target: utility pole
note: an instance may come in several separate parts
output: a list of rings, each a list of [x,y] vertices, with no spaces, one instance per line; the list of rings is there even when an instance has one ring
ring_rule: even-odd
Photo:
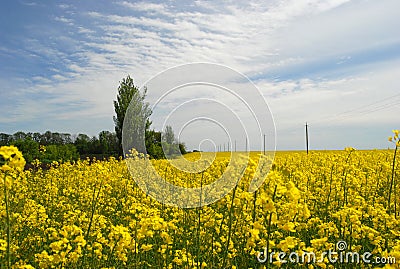
[[[224,153],[225,151],[225,142],[224,144]]]
[[[230,142],[228,140],[227,149],[228,153],[230,150]]]
[[[236,153],[237,148],[236,147],[236,139],[235,142],[235,146],[234,150]]]
[[[309,151],[309,146],[308,131],[308,126],[307,121],[305,126],[306,140],[306,144],[307,156]]]
[[[247,153],[248,150],[248,141],[246,136],[246,140],[245,147]]]
[[[264,133],[264,145],[263,152],[265,156],[266,150],[266,136]]]

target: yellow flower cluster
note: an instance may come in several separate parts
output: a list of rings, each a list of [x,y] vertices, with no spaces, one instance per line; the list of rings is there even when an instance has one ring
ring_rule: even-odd
[[[12,180],[18,176],[25,166],[25,160],[22,154],[17,147],[13,146],[2,146],[0,149],[0,176],[3,177],[3,183],[7,189],[11,189]]]
[[[18,149],[17,147],[13,146],[4,146],[0,147],[0,165],[1,165],[0,169],[4,172],[11,171],[14,169],[21,170],[23,169],[25,165],[25,161],[22,154]]]
[[[393,131],[393,136],[391,136],[387,139],[389,140],[387,141],[394,142],[398,148],[400,146],[400,142],[399,135],[400,131],[398,130],[393,130],[392,133]]]
[[[297,152],[278,152],[271,170],[261,187],[254,193],[248,192],[250,182],[258,173],[259,153],[252,153],[244,171],[232,169],[232,173],[242,173],[242,179],[228,194],[218,201],[200,208],[184,209],[166,205],[155,200],[149,195],[153,192],[162,192],[163,185],[151,184],[141,178],[152,175],[143,165],[143,157],[132,151],[136,157],[130,165],[136,165],[138,178],[132,178],[124,160],[115,160],[56,164],[48,170],[21,171],[24,165],[22,155],[13,147],[0,149],[6,166],[2,173],[11,173],[13,169],[20,169],[8,193],[11,233],[9,256],[12,268],[220,268],[266,268],[257,259],[257,255],[266,247],[276,253],[280,251],[313,252],[319,254],[335,247],[336,241],[345,240],[351,251],[370,252],[375,255],[395,257],[400,263],[400,185],[395,179],[388,204],[390,178],[392,174],[392,150],[359,151],[352,149],[341,151],[315,151],[308,154]],[[222,175],[229,164],[229,154],[219,152],[209,168],[202,172],[192,173],[179,170],[165,160],[153,160],[152,165],[165,180],[179,186],[202,187],[211,184]],[[280,264],[276,259],[268,267],[299,268],[334,268],[339,265],[330,264],[328,260],[312,264]],[[7,233],[0,229],[0,265],[7,264]],[[6,226],[5,202],[0,203],[0,228]],[[374,264],[352,264],[349,268],[373,268]],[[186,160],[202,161],[198,154],[185,156]],[[397,176],[400,172],[398,164],[393,170]],[[385,266],[394,269],[398,264]],[[175,197],[165,197],[166,201]]]

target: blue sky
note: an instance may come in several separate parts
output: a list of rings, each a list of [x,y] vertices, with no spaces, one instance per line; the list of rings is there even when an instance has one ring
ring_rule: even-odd
[[[127,1],[40,1],[16,0],[3,2],[0,14],[0,132],[13,133],[17,131],[54,131],[95,135],[102,130],[113,130],[113,102],[119,81],[129,73],[139,86],[161,71],[174,66],[192,62],[211,62],[229,66],[249,77],[259,89],[268,103],[275,119],[278,149],[304,149],[304,125],[306,121],[310,124],[311,149],[338,149],[350,146],[358,148],[385,148],[391,145],[386,141],[392,130],[400,128],[400,91],[399,87],[400,67],[400,2],[393,0],[374,1],[360,0],[239,1],[177,1],[149,2]],[[189,147],[196,147],[198,138],[192,136],[192,141],[187,141]],[[149,101],[154,93],[148,88]]]

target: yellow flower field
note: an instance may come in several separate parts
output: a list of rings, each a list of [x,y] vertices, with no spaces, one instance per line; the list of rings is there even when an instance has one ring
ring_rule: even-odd
[[[308,155],[303,152],[277,152],[272,168],[260,189],[253,193],[248,192],[249,179],[253,177],[257,164],[258,153],[251,154],[253,160],[249,163],[241,181],[221,200],[200,208],[184,209],[159,203],[139,188],[129,172],[124,160],[117,160],[55,164],[48,170],[37,169],[22,171],[23,163],[16,148],[4,148],[0,152],[4,159],[1,170],[0,215],[0,268],[99,268],[340,268],[372,268],[376,267],[399,268],[400,258],[400,215],[399,166],[397,161],[393,170],[393,150],[379,150],[359,151],[350,148],[342,151],[311,151]],[[361,253],[370,252],[373,257],[393,258],[398,262],[393,264],[351,263],[332,263],[326,257],[321,261],[278,262],[277,254],[273,254],[272,262],[259,254],[264,250],[279,252],[315,253],[317,257],[329,249],[335,250],[339,241],[347,242],[346,250]],[[191,174],[174,169],[165,159],[152,161],[154,166],[166,180],[182,186],[203,186],[218,178],[228,165],[229,153],[218,153],[216,160],[205,172]],[[185,158],[195,160],[200,157],[194,153]]]

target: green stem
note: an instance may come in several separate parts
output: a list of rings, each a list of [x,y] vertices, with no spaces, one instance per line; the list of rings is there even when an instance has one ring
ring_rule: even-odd
[[[267,230],[267,240],[266,245],[267,243],[266,250],[267,248],[266,253],[267,257],[266,258],[266,268],[268,269],[269,267],[269,254],[270,238],[271,230],[272,218],[273,212],[271,211],[269,215]],[[272,199],[273,202],[275,202],[276,193],[277,189],[277,185],[275,185],[273,194]]]
[[[201,253],[200,248],[200,244],[201,240],[200,239],[201,219],[202,196],[203,184],[204,172],[202,172],[201,181],[200,194],[199,207],[197,208],[198,212],[198,218],[197,237],[197,267],[200,268],[201,264],[200,257]]]
[[[91,210],[91,214],[89,223],[88,228],[86,234],[86,239],[89,240],[89,238],[91,227],[93,223],[93,220],[96,209],[96,205],[97,205],[96,201],[98,201],[101,189],[102,186],[100,185],[96,196],[96,189],[94,185],[93,190],[92,201]]]
[[[6,209],[6,225],[7,243],[6,256],[7,264],[6,268],[9,269],[11,268],[11,260],[10,249],[11,237],[10,232],[11,234],[10,227],[10,220],[9,207],[8,194],[6,180],[7,176],[7,172],[4,176],[4,198]]]
[[[256,220],[256,207],[257,193],[257,189],[254,193],[253,206],[253,213],[252,211],[253,215],[252,213],[253,224],[253,226]]]
[[[342,174],[343,180],[342,179],[343,196],[343,206],[346,205],[347,205],[347,189],[346,183],[347,175],[346,166],[343,171],[343,176]],[[353,151],[352,149],[347,157],[346,161],[346,165],[349,163],[350,157]]]
[[[391,213],[390,204],[391,198],[391,194],[393,186],[394,181],[395,167],[396,155],[398,147],[397,144],[396,146],[393,159],[392,170],[390,185],[389,189],[388,202],[387,204],[388,210],[389,215]]]
[[[332,165],[331,170],[330,177],[329,192],[327,196],[326,204],[325,205],[325,209],[326,213],[325,214],[326,218],[326,222],[328,218],[329,208],[330,198],[332,191],[333,174],[334,165]]]
[[[231,237],[232,229],[232,218],[234,206],[234,201],[236,193],[237,185],[237,183],[233,190],[232,199],[230,208],[229,213],[228,232],[228,234],[225,251],[224,256],[224,260],[222,268],[225,268],[227,262],[227,258],[229,250],[229,246]]]

